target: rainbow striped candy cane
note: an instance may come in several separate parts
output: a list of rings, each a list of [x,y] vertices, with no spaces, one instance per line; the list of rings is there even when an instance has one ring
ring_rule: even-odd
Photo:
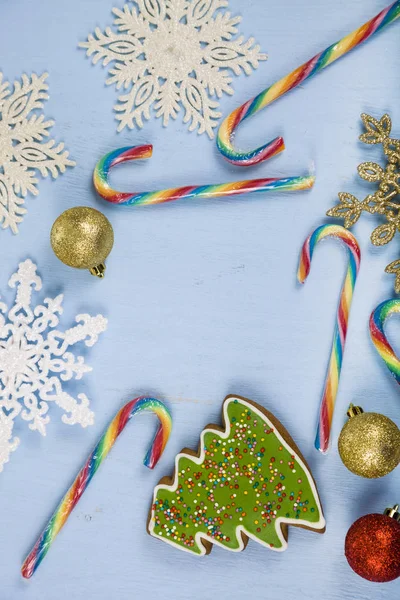
[[[369,323],[371,339],[378,353],[385,363],[390,372],[400,386],[400,361],[389,342],[384,332],[384,326],[387,318],[396,313],[400,313],[400,299],[392,299],[383,302],[372,312]]]
[[[243,120],[255,114],[282,96],[319,72],[377,33],[397,19],[400,15],[400,0],[397,0],[372,19],[339,41],[324,50],[290,73],[232,112],[221,124],[217,137],[217,147],[226,160],[236,165],[247,166],[266,160],[279,153],[285,149],[283,137],[278,137],[264,145],[254,150],[246,152],[240,152],[233,147],[233,139],[236,129]]]
[[[126,147],[115,150],[103,156],[96,165],[93,175],[93,180],[96,191],[104,199],[111,203],[126,206],[142,206],[153,205],[183,199],[211,198],[233,196],[257,192],[278,191],[298,191],[308,189],[314,185],[315,179],[313,175],[277,179],[273,178],[267,178],[239,181],[221,184],[194,186],[187,186],[150,192],[119,192],[111,187],[108,180],[110,170],[117,165],[129,161],[152,157],[152,145],[139,145],[141,146]]]
[[[314,250],[318,242],[328,237],[333,237],[338,239],[346,245],[349,251],[349,259],[347,271],[344,283],[342,287],[337,315],[331,354],[320,406],[317,432],[315,442],[315,447],[325,454],[329,449],[330,431],[341,371],[350,310],[353,294],[361,258],[360,248],[356,239],[348,230],[341,226],[335,225],[321,225],[305,241],[302,248],[298,271],[298,281],[303,284],[309,275]]]
[[[172,422],[170,413],[164,403],[157,399],[146,397],[138,397],[121,408],[109,425],[107,429],[92,452],[70,488],[61,501],[33,548],[22,565],[21,572],[24,578],[30,578],[34,573],[46,555],[52,543],[66,522],[69,516],[86,489],[95,474],[115,443],[118,437],[132,417],[141,412],[154,412],[159,419],[160,423],[152,443],[144,459],[144,464],[151,469],[155,467],[163,452],[171,432]]]

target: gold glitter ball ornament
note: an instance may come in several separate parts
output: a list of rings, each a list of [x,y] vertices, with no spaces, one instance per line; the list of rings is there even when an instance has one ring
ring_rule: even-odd
[[[104,262],[113,247],[114,239],[113,228],[104,214],[90,207],[75,207],[65,211],[57,218],[52,227],[50,237],[53,250],[57,257],[68,266],[80,269],[88,269],[91,274],[102,278],[106,269]]]
[[[356,475],[367,478],[379,478],[391,472],[400,462],[400,430],[394,422],[384,415],[370,412],[364,412],[361,407],[350,405],[348,412],[349,419],[343,427],[338,440],[338,448],[341,459],[345,466]]]

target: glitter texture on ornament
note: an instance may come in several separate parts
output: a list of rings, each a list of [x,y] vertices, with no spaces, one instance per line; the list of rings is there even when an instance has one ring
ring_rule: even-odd
[[[210,139],[221,115],[217,110],[219,105],[215,98],[221,98],[224,93],[233,95],[231,74],[239,75],[243,72],[249,75],[266,56],[251,37],[246,42],[243,36],[236,36],[241,18],[221,9],[228,7],[228,0],[131,0],[136,6],[125,5],[122,10],[114,8],[116,33],[108,26],[103,33],[98,27],[80,46],[86,49],[94,64],[100,61],[106,66],[112,63],[106,83],[129,91],[118,98],[118,104],[114,107],[119,124],[118,132],[125,128],[143,127],[143,119],[150,119],[150,109],[154,109],[155,117],[162,117],[164,126],[168,124],[170,117],[175,119],[182,106],[184,111],[183,122],[189,124],[189,131],[207,132]]]
[[[327,211],[327,216],[344,219],[344,226],[349,229],[356,223],[363,212],[381,216],[387,221],[375,228],[371,235],[371,241],[376,247],[388,244],[400,229],[400,139],[390,137],[393,122],[388,114],[383,115],[379,121],[368,114],[363,113],[361,117],[366,131],[358,138],[363,142],[370,145],[381,144],[388,164],[383,167],[374,162],[364,162],[358,166],[358,172],[361,178],[371,183],[379,183],[378,190],[373,194],[368,194],[362,202],[350,193],[339,193],[339,201],[336,206]],[[386,266],[385,272],[396,275],[395,286],[396,293],[400,293],[400,258]]]
[[[10,228],[13,233],[18,233],[18,224],[22,222],[26,210],[23,206],[25,198],[28,192],[34,195],[38,195],[36,172],[39,171],[43,178],[51,174],[54,179],[68,167],[76,164],[68,158],[69,153],[65,151],[63,142],[56,145],[56,140],[42,141],[50,135],[48,130],[55,124],[52,120],[45,121],[44,114],[39,114],[38,110],[43,108],[44,100],[48,99],[46,79],[47,72],[39,76],[34,73],[29,77],[24,73],[20,81],[16,80],[12,91],[9,83],[3,80],[3,75],[0,71],[0,222],[3,228]]]
[[[79,379],[92,368],[86,365],[82,356],[76,356],[68,350],[76,344],[84,342],[88,346],[92,346],[97,342],[99,334],[105,331],[108,321],[100,314],[94,317],[87,314],[76,315],[76,325],[65,331],[56,330],[62,311],[63,294],[53,298],[45,298],[43,304],[32,306],[32,292],[41,290],[42,284],[41,278],[36,273],[37,266],[29,259],[19,264],[18,272],[12,275],[9,281],[9,286],[16,289],[16,299],[14,305],[10,308],[0,300],[0,472],[19,443],[19,439],[13,436],[14,420],[19,416],[24,420],[29,422],[29,428],[46,436],[46,426],[50,420],[48,413],[49,403],[54,401],[64,412],[61,420],[68,425],[79,424],[83,427],[93,424],[94,415],[89,406],[89,401],[85,393],[78,394],[76,399],[63,390],[63,382],[73,379]]]

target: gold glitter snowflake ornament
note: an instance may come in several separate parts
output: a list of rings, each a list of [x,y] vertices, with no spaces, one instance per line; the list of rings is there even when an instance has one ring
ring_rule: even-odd
[[[340,202],[326,213],[329,217],[344,218],[344,227],[349,228],[356,223],[363,211],[384,216],[387,222],[378,226],[371,234],[371,240],[374,245],[381,246],[390,242],[397,231],[400,231],[400,140],[390,137],[392,124],[389,115],[385,114],[379,121],[365,113],[361,117],[366,130],[360,137],[361,141],[367,144],[381,144],[388,162],[385,168],[374,162],[364,162],[358,166],[358,174],[365,180],[372,183],[379,183],[379,188],[375,193],[367,196],[362,202],[347,192],[338,194]],[[385,271],[396,275],[395,290],[400,294],[400,258],[387,266]]]

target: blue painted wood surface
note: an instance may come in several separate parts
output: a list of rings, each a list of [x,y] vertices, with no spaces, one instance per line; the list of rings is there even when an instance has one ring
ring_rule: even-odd
[[[358,143],[361,111],[377,116],[390,111],[396,133],[400,136],[399,22],[250,121],[238,133],[239,144],[251,146],[282,133],[288,148],[282,156],[249,171],[237,170],[223,161],[208,137],[189,134],[179,118],[166,129],[154,118],[142,129],[117,134],[112,110],[117,94],[113,87],[105,87],[106,71],[93,66],[77,46],[91,31],[111,23],[112,0],[2,1],[0,22],[0,68],[10,81],[24,73],[49,71],[50,98],[44,113],[57,121],[52,133],[65,142],[78,165],[56,181],[41,181],[39,197],[27,199],[28,212],[17,236],[0,230],[0,288],[3,299],[13,300],[6,282],[20,261],[30,256],[37,263],[43,280],[43,296],[64,292],[66,306],[60,322],[67,329],[78,312],[101,312],[109,318],[109,329],[87,356],[93,371],[69,390],[86,392],[96,413],[96,424],[88,430],[62,425],[58,408],[53,406],[46,439],[29,430],[23,421],[15,429],[22,443],[0,476],[0,600],[154,599],[177,600],[223,599],[392,600],[400,595],[400,581],[378,586],[362,580],[350,570],[343,555],[344,537],[353,520],[368,512],[379,512],[400,498],[400,469],[379,481],[365,481],[352,475],[341,465],[335,444],[328,456],[320,456],[313,448],[316,415],[330,347],[336,304],[345,266],[345,254],[332,242],[319,247],[307,285],[300,289],[295,280],[299,248],[308,233],[319,224],[340,190],[364,197],[372,188],[359,180],[355,169],[361,161],[382,159],[379,150]],[[217,548],[202,560],[179,552],[147,536],[145,522],[154,484],[171,471],[175,454],[185,445],[196,449],[201,429],[210,422],[219,422],[222,399],[231,392],[263,403],[288,429],[312,467],[328,519],[326,535],[291,528],[287,553],[269,552],[252,541],[239,556]],[[386,0],[270,0],[230,0],[232,13],[243,13],[242,32],[255,37],[270,57],[252,76],[234,79],[235,95],[220,100],[225,114],[384,8]],[[355,229],[363,251],[363,262],[354,298],[348,340],[332,435],[336,441],[350,400],[399,421],[399,390],[377,356],[369,340],[368,319],[373,307],[393,294],[393,279],[382,271],[398,254],[398,244],[376,250],[368,241],[374,218],[363,217]],[[318,183],[310,193],[192,202],[138,210],[124,210],[105,204],[94,193],[91,181],[93,166],[101,155],[117,146],[153,142],[155,156],[145,165],[121,167],[112,180],[125,189],[147,189],[248,177],[298,175],[315,162]],[[143,392],[167,400],[174,416],[174,431],[164,456],[153,473],[142,466],[142,457],[156,423],[149,417],[133,422],[120,439],[32,580],[24,582],[19,573],[20,563],[114,412],[126,401]],[[114,225],[116,240],[104,282],[63,266],[50,251],[49,231],[55,217],[68,207],[85,204],[101,209]],[[387,328],[395,344],[399,334],[399,322],[395,320]]]

